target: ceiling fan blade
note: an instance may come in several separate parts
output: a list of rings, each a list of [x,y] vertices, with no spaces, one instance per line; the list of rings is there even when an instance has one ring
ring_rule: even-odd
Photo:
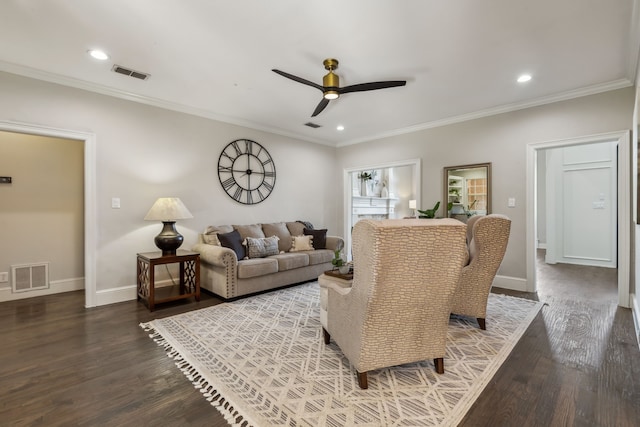
[[[319,104],[318,104],[311,117],[314,117],[321,113],[326,107],[328,105],[329,101],[328,99],[324,98],[322,98],[322,99]]]
[[[357,92],[375,90],[394,87],[402,86],[406,85],[406,81],[381,81],[379,82],[374,82],[359,84],[352,85],[344,87],[338,89],[339,93],[343,94],[344,93]]]
[[[285,72],[276,69],[272,69],[272,71],[282,76],[303,84],[316,88],[322,91],[324,91],[324,87],[320,85],[307,80]]]

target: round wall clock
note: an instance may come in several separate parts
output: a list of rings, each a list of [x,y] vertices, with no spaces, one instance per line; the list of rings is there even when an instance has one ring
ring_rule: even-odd
[[[237,202],[248,205],[260,203],[270,195],[274,188],[276,177],[275,165],[268,151],[260,144],[254,141],[246,139],[238,139],[228,144],[223,150],[218,161],[218,174],[220,182],[225,192]]]

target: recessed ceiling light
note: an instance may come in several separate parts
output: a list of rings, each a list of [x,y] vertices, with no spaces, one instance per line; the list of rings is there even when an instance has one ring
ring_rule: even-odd
[[[531,80],[532,76],[528,74],[523,74],[518,77],[517,82],[522,83],[527,82]]]
[[[88,53],[94,58],[100,60],[106,60],[110,57],[103,51],[98,49],[93,49],[88,51]]]
[[[339,131],[343,131],[345,129],[343,125],[339,125],[335,128]]]

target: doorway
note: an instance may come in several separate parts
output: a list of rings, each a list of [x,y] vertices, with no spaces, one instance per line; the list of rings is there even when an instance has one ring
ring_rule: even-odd
[[[631,171],[630,166],[630,141],[628,131],[611,133],[595,135],[567,140],[534,143],[527,145],[527,237],[526,241],[527,281],[527,291],[532,292],[537,291],[536,280],[536,263],[538,248],[538,206],[540,202],[537,197],[538,171],[538,160],[545,150],[567,147],[574,147],[587,144],[593,144],[614,141],[618,151],[616,220],[618,233],[614,236],[617,253],[618,277],[618,305],[628,308],[630,303],[629,284],[630,247],[630,223],[631,219],[630,200]]]
[[[412,159],[407,161],[391,162],[344,169],[344,204],[345,208],[344,219],[345,228],[344,232],[346,253],[350,260],[351,254],[351,231],[356,222],[362,219],[368,218],[372,219],[401,218],[415,215],[415,208],[410,208],[410,204],[419,207],[421,190],[420,183],[421,159]]]
[[[96,278],[96,232],[97,228],[95,195],[96,189],[96,139],[95,134],[28,124],[0,121],[0,131],[75,140],[84,145],[84,248],[84,273],[85,307],[93,307],[97,305]]]

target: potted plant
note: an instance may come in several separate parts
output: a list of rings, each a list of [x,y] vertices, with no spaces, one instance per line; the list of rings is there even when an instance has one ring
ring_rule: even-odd
[[[419,214],[420,212],[419,218],[435,218],[435,215],[440,205],[440,201],[438,201],[432,209],[422,210],[418,210]]]
[[[339,249],[334,251],[334,257],[331,262],[333,266],[339,270],[340,274],[348,274],[350,268],[343,256],[342,251],[343,250]]]

